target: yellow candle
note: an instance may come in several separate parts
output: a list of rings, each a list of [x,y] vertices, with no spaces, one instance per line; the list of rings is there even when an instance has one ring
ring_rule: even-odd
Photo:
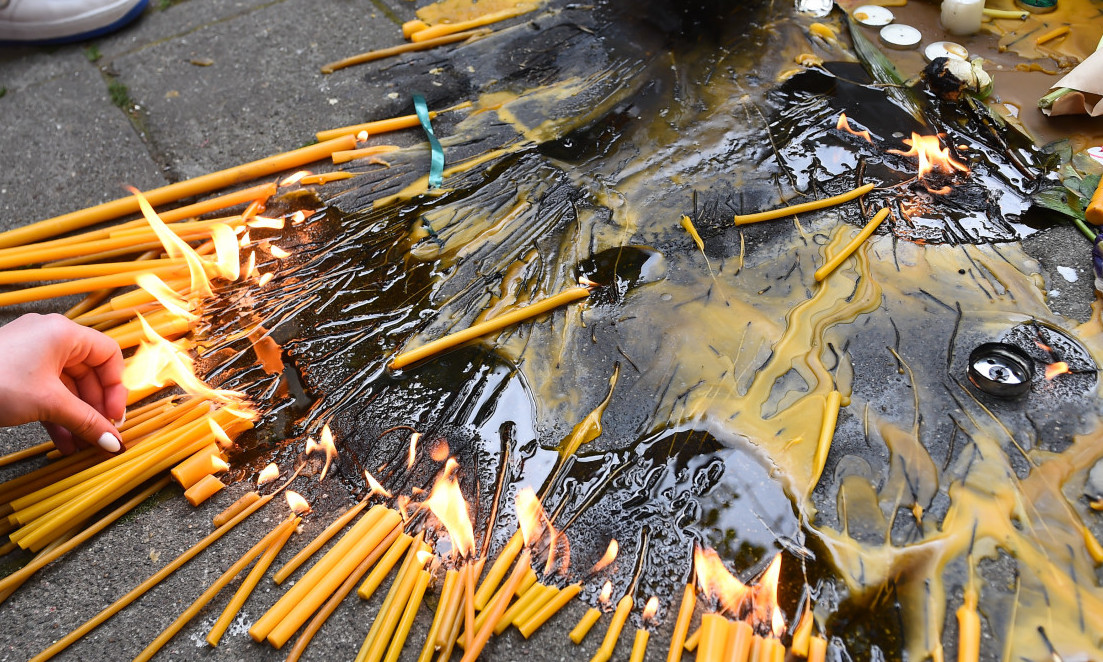
[[[386,508],[377,505],[371,509],[324,555],[304,575],[302,579],[297,582],[262,616],[254,624],[249,631],[250,636],[257,642],[263,641],[268,635],[314,587],[322,578],[326,576],[351,549],[378,524],[384,521]]]
[[[531,573],[531,552],[525,548],[518,560],[516,565],[499,597],[490,604],[487,609],[487,621],[476,634],[472,642],[465,650],[460,662],[474,662],[479,656],[488,641],[493,629],[494,625],[505,611],[511,598],[515,593],[522,580],[527,573]]]
[[[462,621],[459,617],[464,597],[463,592],[463,578],[459,571],[456,571],[455,586],[446,601],[443,597],[438,609],[441,613],[441,623],[435,634],[434,648],[443,648],[447,646],[449,638],[454,629],[455,624]]]
[[[752,627],[746,622],[737,620],[729,626],[729,635],[726,644],[725,660],[728,662],[747,662],[751,650],[754,634]]]
[[[148,498],[168,485],[170,479],[166,476],[159,479],[132,497],[90,526],[84,529],[66,542],[47,553],[38,556],[23,567],[0,580],[0,593],[14,586],[21,584],[35,572],[75,548],[95,535]]]
[[[164,630],[140,653],[134,658],[134,662],[147,662],[208,604],[214,597],[252,562],[256,557],[261,555],[271,544],[285,533],[289,534],[298,523],[299,518],[293,515],[267,534],[243,555],[206,590],[178,617]]]
[[[752,636],[752,643],[750,649],[749,659],[753,662],[769,662],[764,653],[765,651],[766,640],[759,635],[756,634]]]
[[[420,570],[416,576],[416,581],[395,632],[391,639],[383,662],[397,662],[405,643],[421,603],[431,575],[427,570]]]
[[[837,423],[837,419],[841,403],[841,392],[833,390],[825,397],[823,418],[812,464],[812,472],[809,490],[813,489],[818,482],[824,468],[831,445]]]
[[[591,658],[591,662],[607,662],[612,656],[622,629],[634,604],[632,595],[626,595],[619,600],[608,629],[601,645],[595,655]]]
[[[385,539],[392,529],[401,525],[401,517],[395,510],[383,509],[383,514],[379,522],[365,534],[354,542],[351,548],[339,557],[326,573],[310,584],[310,588],[266,637],[267,641],[277,649],[282,647],[369,554]]]
[[[420,655],[417,662],[428,662],[437,648],[437,639],[446,618],[446,610],[456,590],[458,571],[450,569],[446,571],[444,582],[437,608]]]
[[[696,630],[689,635],[686,639],[684,647],[686,651],[694,652],[698,645],[702,634],[702,628],[699,626]]]
[[[447,24],[438,24],[413,32],[409,38],[414,42],[422,42],[448,35],[477,28],[514,17],[531,11],[539,5],[520,3],[516,7],[486,14],[470,20]]]
[[[1005,10],[990,9],[986,7],[982,11],[983,15],[992,18],[1026,20],[1029,16],[1029,12],[1025,11]]]
[[[827,642],[824,638],[817,636],[813,636],[810,640],[809,647],[808,662],[824,662],[826,656]]]
[[[357,149],[339,151],[332,154],[331,159],[334,164],[341,164],[361,158],[398,151],[399,147],[394,145],[376,145],[374,146]]]
[[[413,537],[401,532],[397,539],[390,547],[379,562],[365,580],[358,591],[358,595],[365,600],[370,599],[379,586],[395,566],[399,558],[402,558],[410,544],[414,541]],[[403,566],[399,572],[399,576],[404,573],[408,563],[404,562]],[[407,560],[412,557],[406,556]]]
[[[356,662],[379,662],[385,654],[387,646],[413,590],[419,574],[423,569],[423,562],[418,559],[419,553],[428,551],[428,547],[421,539],[422,533],[408,551],[406,559],[400,572],[396,577],[356,658]]]
[[[602,613],[599,609],[590,607],[569,634],[571,641],[577,645],[581,644],[588,633],[600,618]]]
[[[362,511],[367,504],[367,501],[361,501],[350,508],[327,527],[305,547],[275,573],[274,580],[277,584],[281,584],[305,562]]]
[[[0,306],[8,306],[92,291],[108,287],[119,287],[135,285],[137,276],[141,273],[153,273],[159,275],[168,276],[188,272],[185,264],[151,269],[147,272],[126,272],[80,279],[0,293]]]
[[[1085,220],[1095,225],[1103,225],[1103,178],[1099,184],[1093,194],[1085,211]]]
[[[316,613],[304,629],[302,633],[290,651],[285,662],[296,662],[301,656],[312,639],[317,633],[325,622],[363,577],[391,546],[402,532],[401,527],[395,527],[373,552],[364,560],[342,584],[338,589]]]
[[[1036,45],[1042,45],[1050,41],[1054,40],[1067,34],[1071,31],[1069,25],[1063,25],[1052,29],[1040,35],[1036,39]]]
[[[419,19],[414,19],[403,23],[402,28],[403,37],[408,39],[415,32],[425,29],[429,27],[425,22]]]
[[[0,467],[6,466],[38,455],[47,453],[55,448],[53,442],[44,442],[19,451],[14,452],[0,457]]]
[[[527,622],[547,604],[557,596],[561,592],[559,588],[554,586],[546,586],[538,583],[535,587],[539,590],[539,594],[534,597],[525,608],[519,610],[510,623],[519,629],[522,624]]]
[[[475,630],[475,616],[474,593],[477,576],[481,574],[485,559],[481,559],[477,561],[468,563],[465,567],[465,571],[463,575],[463,605],[465,630],[468,634],[464,641],[467,646],[471,645]]]
[[[206,476],[221,471],[228,470],[229,466],[221,456],[221,452],[217,444],[211,443],[176,466],[170,472],[173,477],[183,488],[187,489]]]
[[[518,599],[504,611],[502,615],[493,626],[493,631],[495,635],[501,635],[512,623],[514,618],[533,603],[542,593],[543,584],[535,583],[522,593],[518,595]]]
[[[793,654],[799,657],[807,657],[808,653],[808,647],[813,625],[813,616],[810,604],[806,604],[805,608],[793,634],[791,644],[791,650]]]
[[[199,505],[224,488],[225,484],[218,478],[213,475],[207,475],[185,490],[184,495],[187,501],[194,507]]]
[[[302,166],[327,157],[334,151],[354,147],[354,139],[350,136],[323,142],[155,189],[145,192],[145,197],[155,206],[203,194],[229,186]],[[73,212],[5,232],[0,234],[0,248],[25,244],[93,225],[139,211],[137,200],[133,195],[78,211]]]
[[[633,645],[630,656],[630,662],[644,662],[647,647],[649,638],[649,632],[645,629],[636,629]]]
[[[959,628],[958,637],[958,662],[977,662],[979,657],[981,630],[979,616],[976,610],[978,596],[976,590],[970,585],[964,592],[964,603],[957,609],[956,614]]]
[[[431,49],[436,47],[490,34],[492,30],[484,28],[446,35],[413,43],[406,43],[391,47],[370,51],[324,65],[321,69],[322,74],[329,74],[344,68],[406,53]]]
[[[735,215],[734,220],[736,226],[785,217],[816,210],[843,203],[854,199],[871,191],[874,187],[874,183],[868,183],[846,193],[822,199],[767,211],[744,215]]]
[[[323,185],[333,181],[339,181],[355,177],[355,173],[340,171],[337,172],[323,173],[305,176],[298,182],[302,185]]]
[[[157,259],[159,260],[87,264],[75,266],[9,270],[0,271],[0,284],[6,285],[19,283],[57,281],[109,275],[163,268],[187,266],[180,261],[171,259]]]
[[[526,621],[519,624],[518,628],[522,635],[527,639],[548,620],[569,602],[577,596],[581,589],[581,585],[576,583],[568,586],[557,594]]]
[[[730,622],[720,614],[709,613],[702,616],[700,629],[701,633],[697,651],[696,659],[702,662],[711,662],[721,660],[724,654],[729,633]]]
[[[704,243],[691,220],[687,215],[682,215],[680,221],[681,226],[689,233],[699,251],[704,252]]]
[[[682,599],[667,655],[667,662],[679,662],[681,658],[696,603],[695,587],[690,583],[684,587]]]
[[[530,568],[522,570],[523,574],[521,579],[514,589],[514,593],[507,593],[507,585],[503,585],[494,595],[488,604],[488,609],[484,610],[476,617],[474,632],[480,631],[488,623],[490,616],[489,606],[503,599],[507,607],[514,596],[519,596],[525,593],[532,585],[536,583],[537,578],[535,572]],[[465,632],[465,642],[461,642],[461,647],[466,647],[470,640],[468,640]],[[493,628],[493,622],[489,624]]]
[[[263,497],[236,517],[214,531],[149,578],[88,621],[34,657],[32,662],[42,662],[52,658],[73,643],[123,609],[212,544],[239,523],[268,503],[273,498],[269,495]]]
[[[212,524],[216,527],[227,521],[249,505],[260,498],[260,494],[254,491],[250,491],[240,497],[228,507],[212,519]]]
[[[817,282],[822,281],[855,251],[879,226],[890,213],[890,209],[886,207],[879,210],[874,216],[859,232],[853,239],[844,246],[840,252],[830,259],[814,273],[814,277]]]
[[[586,287],[577,287],[566,290],[555,295],[523,307],[513,309],[458,332],[447,335],[417,348],[398,355],[388,365],[389,369],[396,370],[479,337],[502,329],[506,327],[539,315],[571,302],[587,297],[591,290]]]
[[[420,126],[420,121],[417,114],[380,120],[322,131],[316,134],[317,140],[327,140],[336,139],[343,136],[353,138],[353,144],[345,149],[353,149],[355,145],[355,136],[363,131],[371,135]],[[430,111],[429,115],[431,119],[437,115],[437,111]]]
[[[511,537],[492,565],[485,578],[475,593],[475,607],[480,611],[484,609],[493,595],[515,559],[522,549],[523,543],[523,538],[519,529]]]
[[[259,582],[298,527],[298,518],[294,525],[289,527],[270,543],[261,557],[250,571],[219,616],[206,638],[207,643],[212,646],[217,646],[222,636],[239,612]]]

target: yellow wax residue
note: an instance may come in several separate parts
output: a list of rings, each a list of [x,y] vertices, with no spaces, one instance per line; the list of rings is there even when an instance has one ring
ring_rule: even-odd
[[[430,25],[445,23],[455,23],[477,19],[485,15],[509,10],[532,11],[542,6],[543,2],[520,2],[516,0],[441,0],[416,10],[416,14],[420,20]]]

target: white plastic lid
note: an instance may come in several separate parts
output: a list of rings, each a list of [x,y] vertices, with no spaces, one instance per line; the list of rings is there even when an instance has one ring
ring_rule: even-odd
[[[895,18],[891,10],[885,7],[874,5],[864,5],[855,9],[852,15],[854,19],[863,25],[873,27],[881,27],[889,24],[893,22]]]
[[[900,49],[909,49],[917,47],[922,40],[922,36],[919,30],[911,26],[903,24],[891,24],[882,28],[880,32],[880,38],[883,43],[891,48]]]
[[[929,44],[924,50],[924,54],[927,61],[932,61],[940,57],[954,58],[959,59],[964,61],[968,60],[969,54],[968,50],[963,46],[957,43],[948,41],[939,41]]]

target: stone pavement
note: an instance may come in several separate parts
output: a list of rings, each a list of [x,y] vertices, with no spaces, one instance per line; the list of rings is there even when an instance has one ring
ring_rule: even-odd
[[[403,90],[379,78],[384,63],[352,68],[325,77],[318,70],[326,61],[401,42],[400,24],[413,17],[415,4],[406,0],[157,0],[136,24],[115,35],[78,45],[50,48],[0,48],[0,231],[122,196],[126,184],[148,189],[311,143],[314,131],[393,115]],[[45,648],[164,565],[210,530],[210,518],[248,488],[238,483],[199,509],[190,508],[173,486],[67,558],[37,575],[0,607],[0,660],[24,660]],[[115,660],[133,657],[241,552],[282,517],[277,511],[252,518],[137,603],[80,642],[59,659]],[[1088,245],[1071,229],[1061,226],[1027,242],[1041,259],[1058,310],[1083,319],[1092,296]],[[284,655],[250,641],[243,630],[279,595],[266,580],[217,650],[208,649],[202,640],[226,598],[220,598],[176,638],[157,659],[276,660]],[[368,628],[380,600],[378,595],[370,606],[350,598],[338,610],[308,650],[305,659],[350,660]],[[564,623],[573,622],[584,608],[575,602],[555,628],[546,628],[525,645],[513,630],[491,647],[493,659],[559,660],[577,653],[566,642]],[[350,498],[336,482],[293,548],[314,536]],[[0,447],[4,452],[45,438],[36,426],[0,431]],[[649,658],[661,659],[665,633],[656,635]],[[1058,275],[1056,266],[1073,267],[1080,278],[1072,283]],[[19,312],[62,309],[56,304],[21,307]],[[617,657],[626,659],[631,637],[624,636]],[[0,480],[25,469],[0,471]]]

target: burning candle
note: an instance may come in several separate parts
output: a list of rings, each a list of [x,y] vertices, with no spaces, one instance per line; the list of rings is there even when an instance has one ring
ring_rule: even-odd
[[[868,183],[857,188],[842,194],[818,200],[762,212],[745,215],[735,215],[734,220],[736,226],[791,216],[840,204],[854,199],[871,191],[874,187],[874,183]]]
[[[212,646],[216,646],[224,633],[252,593],[254,589],[297,528],[299,519],[294,519],[294,525],[289,527],[271,542],[261,557],[250,571],[219,616],[206,638],[207,643]]]
[[[426,640],[417,662],[428,662],[438,647],[438,637],[444,624],[453,595],[457,593],[456,585],[459,572],[453,569],[448,569],[445,574],[444,582],[436,610],[427,635]],[[439,638],[444,639],[443,634]]]
[[[475,595],[475,607],[480,611],[484,609],[508,571],[510,566],[522,549],[523,543],[522,533],[519,529],[511,537],[502,551],[495,560]]]
[[[721,615],[714,613],[710,613],[702,615],[700,630],[700,638],[697,648],[697,660],[704,662],[720,661],[725,651],[729,630],[729,621]]]
[[[358,591],[359,598],[369,600],[397,563],[399,558],[403,557],[410,544],[414,542],[414,537],[402,532],[383,556],[381,560],[368,575]],[[406,563],[399,571],[399,575],[404,574]],[[422,540],[419,535],[418,541]]]
[[[371,51],[326,64],[321,69],[322,74],[330,74],[340,69],[405,53],[425,50],[483,36],[491,33],[491,29],[481,28],[442,36],[413,43],[406,43],[395,46]]]
[[[559,587],[545,585],[541,584],[537,584],[533,590],[538,590],[538,594],[533,597],[529,602],[527,606],[517,612],[510,623],[519,629],[521,624],[526,622],[530,619],[546,604],[553,599],[560,591]]]
[[[515,593],[526,574],[531,574],[531,551],[525,548],[504,588],[499,595],[487,608],[487,621],[476,634],[472,642],[465,650],[460,662],[474,662],[478,657],[488,641],[494,625],[504,612],[510,600]]]
[[[696,603],[696,592],[693,584],[689,583],[684,587],[682,599],[667,655],[667,662],[679,662],[681,658]]]
[[[627,594],[619,600],[608,629],[604,638],[595,655],[591,658],[591,662],[607,662],[612,656],[624,624],[634,604],[631,594]]]
[[[218,478],[212,475],[206,475],[192,486],[185,490],[184,495],[187,501],[194,507],[199,505],[224,488],[225,484]]]
[[[431,575],[427,570],[422,569],[417,573],[414,587],[407,602],[397,629],[390,642],[384,662],[397,662],[421,603]]]
[[[277,584],[282,584],[300,566],[331,539],[334,535],[344,528],[350,521],[366,507],[367,501],[360,501],[349,509],[328,526],[313,540],[275,573],[274,580]]]
[[[268,495],[263,497],[234,518],[208,535],[145,581],[88,621],[34,657],[34,662],[42,662],[52,658],[73,643],[123,609],[204,550],[242,521],[268,503],[272,497]]]
[[[410,39],[415,42],[421,42],[447,35],[480,27],[504,20],[532,11],[538,5],[532,4],[520,3],[515,7],[493,12],[465,21],[447,24],[439,24],[422,29],[412,33]]]
[[[300,180],[300,184],[304,185],[323,185],[333,181],[339,181],[355,177],[355,173],[340,171],[337,172],[323,173],[305,176]]]
[[[423,533],[419,533],[418,537],[408,550],[405,560],[390,589],[356,658],[356,662],[379,662],[384,656],[389,641],[399,621],[411,595],[419,573],[423,571],[424,564],[432,557],[429,547],[423,542]]]
[[[392,518],[388,516],[387,509],[382,506],[376,506],[371,509],[324,555],[307,571],[300,581],[296,582],[271,608],[254,623],[248,632],[254,641],[261,642],[298,606],[319,583],[323,581],[357,543],[377,527],[381,528],[389,521],[392,529],[398,514]]]
[[[971,35],[979,31],[983,17],[984,0],[943,0],[941,7],[941,22],[943,27],[953,35]]]
[[[228,470],[230,465],[222,458],[220,450],[216,444],[211,443],[173,468],[170,473],[184,489],[188,489],[204,477],[214,473]]]
[[[566,290],[555,295],[523,307],[513,309],[458,332],[447,335],[415,349],[404,352],[395,357],[387,366],[392,370],[399,369],[477,338],[539,315],[571,302],[587,297],[591,291],[588,287],[577,287]]]
[[[814,277],[817,282],[821,282],[855,251],[879,226],[890,213],[890,209],[886,207],[878,211],[874,216],[851,241],[846,244],[840,252],[830,259],[814,273]]]
[[[729,628],[729,635],[726,644],[725,659],[729,662],[747,662],[750,653],[754,636],[752,627],[744,621],[736,620]]]
[[[521,612],[527,609],[542,593],[544,585],[537,582],[518,594],[516,602],[509,606],[493,626],[493,631],[495,635],[501,635]]]
[[[981,634],[980,621],[976,608],[978,597],[977,592],[971,584],[964,592],[964,603],[956,610],[956,616],[959,628],[958,639],[958,662],[975,662],[979,659],[980,639]]]
[[[576,583],[568,586],[557,594],[526,621],[520,624],[518,628],[522,635],[527,639],[548,620],[581,592],[581,585]]]
[[[318,140],[329,140],[344,136],[353,138],[362,131],[372,135],[420,126],[420,119],[414,114],[337,128],[318,132],[316,136]],[[437,111],[430,111],[429,114],[431,119],[437,115]],[[355,142],[353,145],[344,149],[355,149]]]
[[[814,636],[810,638],[809,647],[808,662],[824,662],[826,656],[827,642],[824,638],[818,636]]]
[[[651,596],[645,605],[642,616],[643,626],[636,631],[630,658],[630,662],[644,662],[647,647],[649,638],[649,632],[646,628],[655,617],[659,605],[657,597]]]
[[[226,586],[258,556],[259,556],[286,532],[289,536],[297,525],[300,517],[293,515],[267,534],[243,555],[206,590],[178,617],[164,630],[140,653],[134,658],[135,662],[147,662]]]
[[[221,189],[239,182],[247,181],[296,168],[327,157],[334,151],[354,148],[355,140],[351,135],[338,138],[245,164],[151,190],[145,194],[150,203],[156,206]],[[58,235],[137,212],[139,208],[135,197],[123,198],[0,233],[0,247],[9,247],[30,243],[44,238]]]
[[[818,482],[824,468],[834,434],[841,402],[841,393],[833,389],[826,397],[824,403],[824,413],[821,428],[812,462],[812,472],[809,490],[813,489]]]

